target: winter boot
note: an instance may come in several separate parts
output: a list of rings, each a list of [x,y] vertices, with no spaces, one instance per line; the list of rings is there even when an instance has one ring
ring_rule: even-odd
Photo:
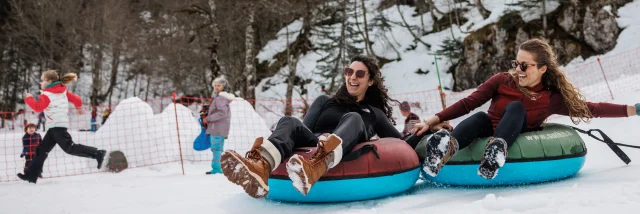
[[[37,178],[31,178],[27,175],[22,173],[18,173],[17,176],[22,180],[30,182],[28,183],[32,183],[36,184],[37,182]]]
[[[233,150],[228,150],[223,153],[221,159],[221,163],[223,174],[232,182],[243,187],[246,193],[250,196],[256,198],[262,198],[266,197],[269,191],[268,181],[271,171],[273,171],[281,161],[281,157],[279,152],[277,149],[271,142],[267,141],[263,144],[263,137],[258,137],[255,141],[250,151],[243,157]]]
[[[104,150],[98,150],[96,153],[95,158],[97,161],[97,168],[100,169],[104,160],[105,154],[106,156],[106,151]]]
[[[507,155],[507,143],[503,139],[499,138],[495,138],[491,137],[489,142],[486,146],[484,152],[478,171],[478,175],[488,180],[494,179],[497,174],[498,170],[504,165]]]
[[[427,149],[427,155],[423,163],[423,170],[429,175],[433,177],[437,176],[441,168],[458,152],[459,146],[455,138],[450,136],[450,132],[444,129],[441,129],[432,135],[428,138]]]
[[[306,196],[314,184],[331,168],[338,164],[342,157],[342,139],[332,133],[326,141],[320,140],[316,151],[308,161],[301,156],[296,154],[290,158],[286,165],[289,178],[291,179],[295,188],[301,193]]]

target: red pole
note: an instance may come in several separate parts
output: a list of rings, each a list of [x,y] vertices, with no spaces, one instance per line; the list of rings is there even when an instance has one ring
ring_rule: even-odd
[[[180,157],[182,168],[182,173],[184,176],[184,165],[182,153],[180,137],[180,133],[179,129],[177,112],[176,103],[176,94],[174,91],[172,94],[173,99],[175,116],[176,120],[176,127],[178,139],[180,153]]]
[[[614,99],[614,96],[613,95],[607,79],[605,74],[604,70],[600,61],[600,58],[597,58],[598,63],[601,69],[601,71],[602,73],[608,88],[612,99]]]

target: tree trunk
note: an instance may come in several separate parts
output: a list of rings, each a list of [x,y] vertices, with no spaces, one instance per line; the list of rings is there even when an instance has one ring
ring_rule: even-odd
[[[459,29],[461,25],[459,20],[459,16],[457,11],[457,7],[455,3],[455,0],[450,0],[451,3],[450,4],[448,0],[448,3],[450,10],[452,9],[454,13],[455,17],[456,23],[458,26]]]
[[[355,0],[354,7],[354,16],[356,27],[358,31],[361,35],[365,41],[366,42],[366,37],[364,33],[360,27],[360,25],[358,19],[358,11],[357,13],[358,7],[358,0]],[[366,48],[366,44],[365,45],[365,51],[367,55],[370,55],[370,53],[368,48]]]
[[[255,105],[255,98],[256,74],[256,69],[254,63],[254,21],[255,9],[253,5],[250,5],[247,13],[247,17],[248,17],[245,35],[245,46],[246,50],[245,57],[245,61],[244,76],[246,77],[244,98],[254,105]]]
[[[106,93],[103,95],[101,101],[100,99],[100,103],[104,102],[107,96],[111,95],[113,91],[113,89],[117,83],[118,68],[120,64],[120,50],[118,46],[116,45],[117,46],[113,47],[111,70],[111,74],[110,79],[109,86]],[[135,86],[134,89],[135,91]]]
[[[213,33],[212,43],[210,47],[208,48],[211,52],[210,57],[210,68],[212,76],[210,83],[214,79],[220,75],[220,64],[218,58],[218,50],[220,38],[220,31],[218,27],[216,16],[216,8],[214,0],[210,0],[208,1],[211,12],[210,17],[211,25]]]
[[[92,89],[90,97],[90,102],[92,106],[97,106],[99,102],[98,103],[98,98],[100,95],[102,84],[101,71],[103,55],[102,50],[98,45],[94,50],[95,55],[93,69],[92,85]]]
[[[483,6],[482,1],[483,0],[476,0],[476,6],[478,10],[484,19],[487,19],[490,15],[490,11],[489,11]]]
[[[370,51],[368,51],[371,55],[375,56],[375,54],[372,49],[370,39],[368,32],[368,25],[367,18],[366,14],[367,12],[364,0],[361,0],[361,5],[363,13],[363,18],[365,41],[365,48],[366,48]]]
[[[145,101],[148,100],[149,91],[150,89],[151,77],[148,75],[146,75],[147,81],[145,93]]]
[[[347,12],[348,0],[342,0],[342,10],[344,19],[342,20],[341,27],[339,45],[339,49],[337,59],[334,66],[334,73],[332,74],[331,81],[329,87],[325,89],[325,94],[333,94],[333,92],[337,90],[336,84],[337,80],[336,79],[340,77],[340,69],[345,66],[343,62],[344,62],[343,57],[345,57],[346,43],[345,32],[346,34],[347,16],[348,18]]]
[[[542,0],[542,12],[543,28],[543,35],[546,39],[547,29],[547,24],[546,7],[546,0]]]
[[[417,1],[416,2],[416,7],[417,7],[420,14],[421,29],[419,33],[420,33],[421,36],[424,36],[426,33],[424,19],[424,14],[427,11],[425,6],[426,2],[423,0],[419,0]]]

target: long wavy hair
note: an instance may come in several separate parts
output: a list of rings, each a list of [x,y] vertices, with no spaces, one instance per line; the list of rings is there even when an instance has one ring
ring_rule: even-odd
[[[368,87],[364,98],[361,102],[372,106],[381,109],[389,120],[395,125],[396,123],[392,116],[392,108],[389,102],[391,101],[399,103],[399,101],[390,98],[388,94],[388,90],[383,83],[384,79],[377,64],[377,60],[371,56],[358,55],[351,58],[350,63],[356,62],[362,62],[367,67],[369,74],[369,78],[373,79],[374,82],[372,86]],[[334,96],[337,103],[350,106],[357,106],[356,97],[349,94],[345,83],[343,83]]]
[[[519,50],[530,52],[533,55],[538,67],[547,65],[547,70],[542,77],[542,82],[543,86],[556,93],[560,93],[569,112],[570,119],[576,125],[583,121],[588,123],[593,116],[586,103],[585,97],[580,93],[576,87],[569,82],[563,72],[559,67],[557,60],[557,56],[550,45],[544,41],[539,39],[532,39],[523,43],[519,46]],[[510,73],[518,89],[529,97],[535,96],[536,95],[518,84],[517,85],[519,77],[513,68],[509,73]]]

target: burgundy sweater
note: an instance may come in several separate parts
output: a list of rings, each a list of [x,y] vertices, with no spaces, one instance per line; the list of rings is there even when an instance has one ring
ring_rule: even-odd
[[[553,92],[548,89],[543,87],[542,83],[527,89],[538,94],[535,99],[527,97],[517,89],[516,84],[508,73],[504,72],[495,75],[479,86],[472,94],[436,114],[442,122],[460,117],[481,106],[491,99],[491,104],[488,111],[494,130],[497,126],[508,104],[513,101],[519,101],[523,103],[526,110],[528,129],[538,129],[549,116],[553,114],[559,114],[568,116],[569,112],[562,96],[560,93]],[[627,112],[627,105],[621,105],[601,102],[596,103],[587,102],[588,107],[594,117],[628,117]]]

